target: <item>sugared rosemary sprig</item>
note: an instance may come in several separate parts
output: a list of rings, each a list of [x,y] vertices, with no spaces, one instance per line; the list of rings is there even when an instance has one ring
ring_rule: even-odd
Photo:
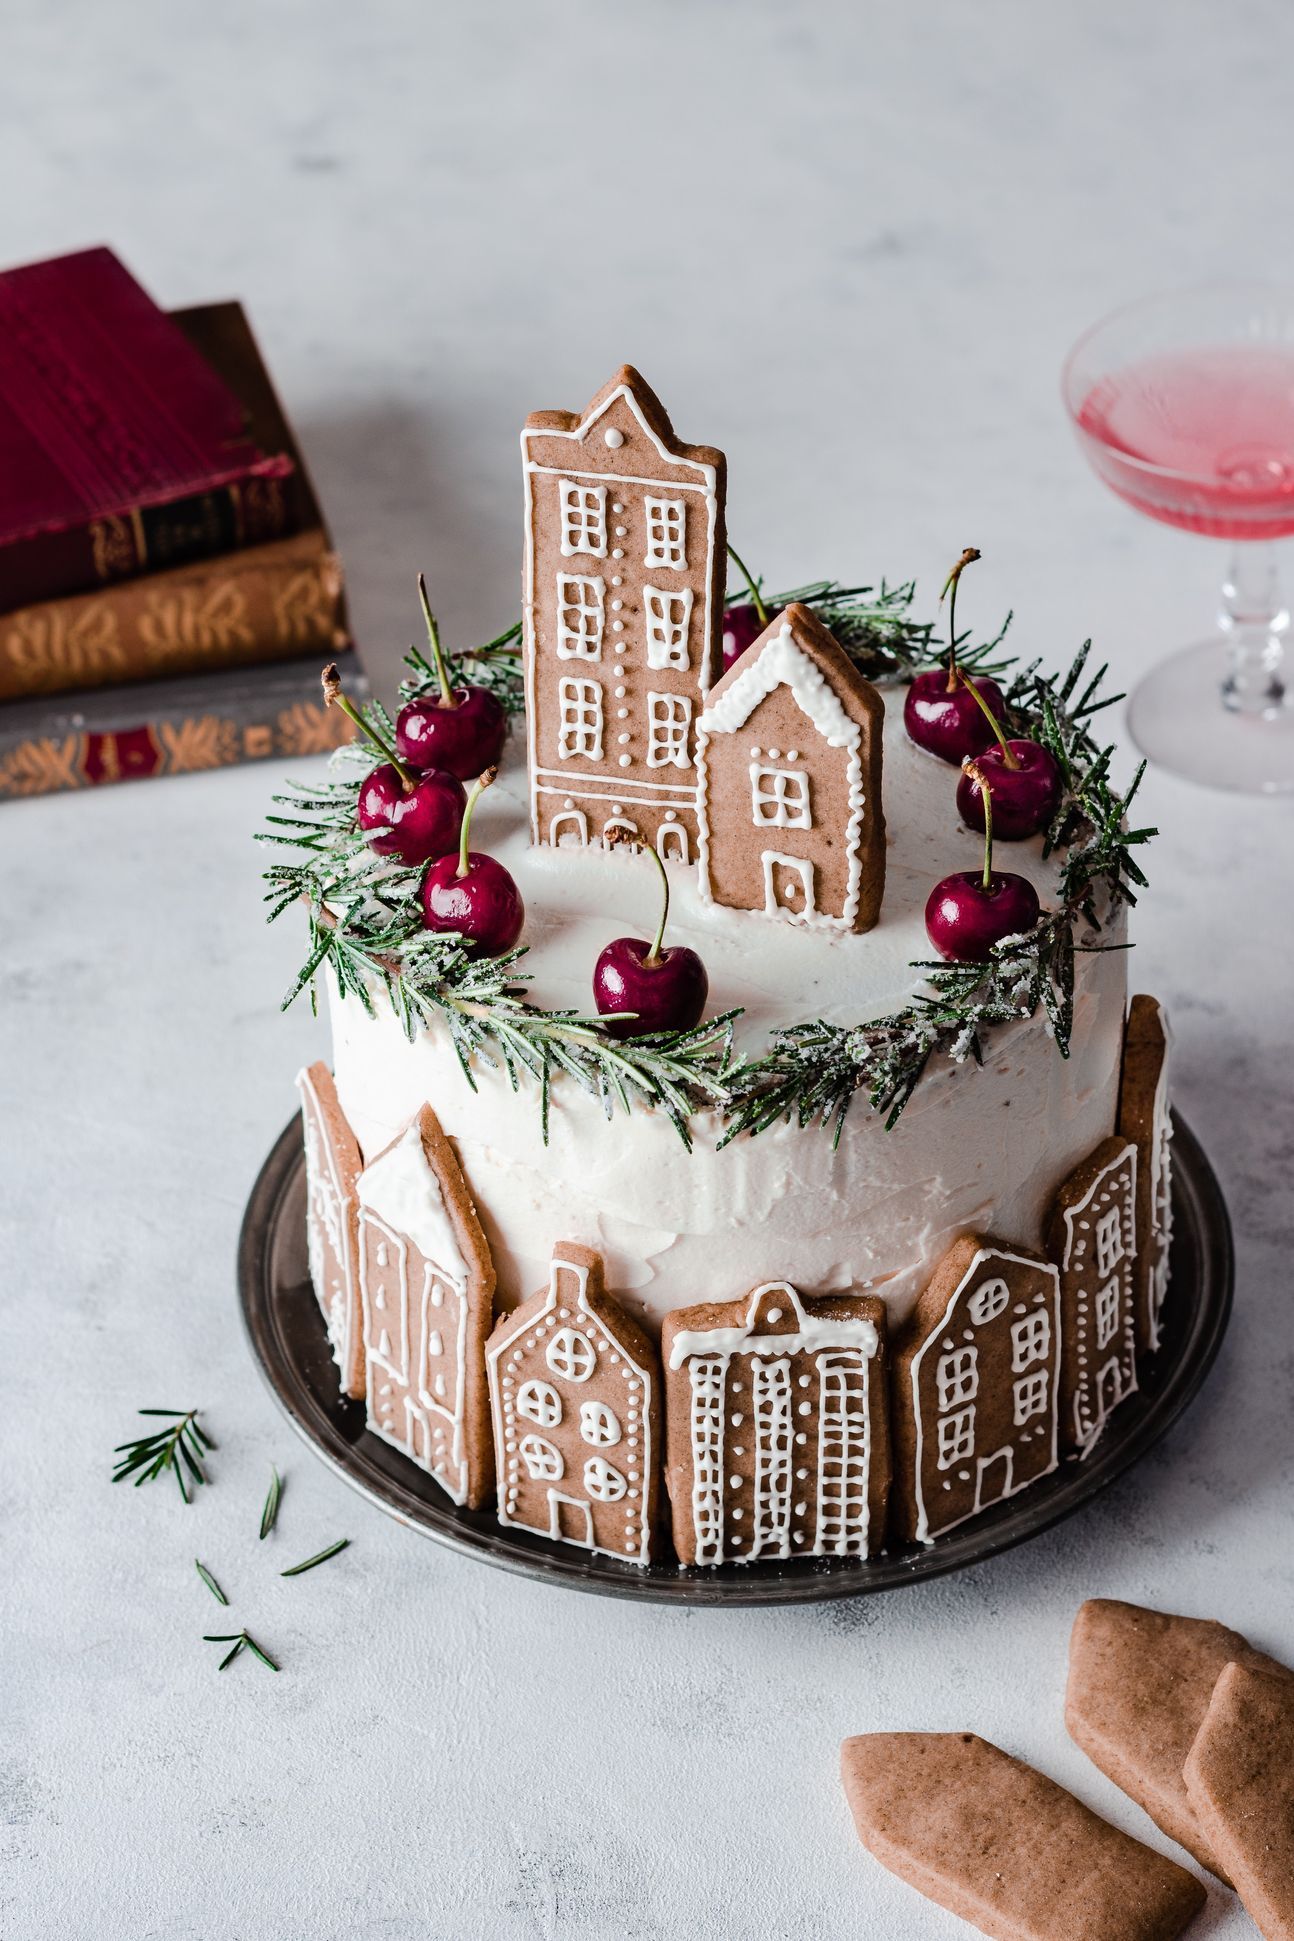
[[[374,758],[352,743],[338,751],[330,778],[274,797],[277,809],[259,838],[293,852],[266,872],[270,921],[299,904],[307,912],[308,950],[285,1006],[330,970],[340,990],[375,1015],[375,994],[387,999],[410,1039],[437,1022],[447,1031],[469,1085],[477,1060],[506,1071],[514,1090],[526,1078],[538,1084],[543,1138],[547,1139],[552,1080],[564,1073],[598,1099],[606,1113],[642,1105],[665,1112],[687,1145],[693,1115],[711,1110],[726,1121],[725,1141],[787,1120],[828,1125],[838,1140],[845,1115],[861,1091],[892,1127],[933,1056],[981,1059],[984,1036],[995,1027],[1042,1010],[1063,1056],[1070,1050],[1075,950],[1109,948],[1100,938],[1115,905],[1132,903],[1145,879],[1133,852],[1156,832],[1124,827],[1142,772],[1122,799],[1108,782],[1112,752],[1092,736],[1092,717],[1121,697],[1099,692],[1106,669],[1088,674],[1089,642],[1060,682],[1000,654],[1010,615],[997,635],[978,645],[957,637],[958,667],[994,675],[1003,686],[1009,732],[1039,739],[1056,757],[1064,781],[1061,802],[1044,838],[1044,854],[1060,853],[1059,908],[1047,911],[1027,937],[1003,940],[986,965],[913,964],[921,983],[905,1010],[852,1027],[819,1020],[774,1031],[767,1052],[750,1060],[733,1058],[734,1010],[680,1033],[613,1041],[597,1019],[572,1011],[546,1011],[529,1000],[523,948],[497,960],[477,960],[459,940],[424,930],[417,895],[420,873],[373,854],[355,825],[359,786]],[[912,620],[912,584],[851,587],[822,580],[765,599],[770,612],[797,600],[813,606],[863,672],[876,682],[902,682],[937,658],[930,626]],[[371,703],[375,724],[389,735],[389,716]],[[516,629],[489,646],[512,653]]]
[[[162,1417],[171,1425],[117,1446],[114,1452],[116,1459],[112,1481],[118,1482],[134,1475],[136,1487],[167,1470],[172,1471],[185,1503],[192,1501],[190,1489],[208,1481],[202,1465],[205,1454],[216,1447],[200,1425],[197,1409],[184,1412],[142,1408],[138,1413],[144,1417]]]
[[[1107,776],[1113,749],[1097,747],[1087,722],[1110,701],[1098,696],[1104,668],[1085,680],[1091,642],[1087,642],[1060,684],[1049,681],[1035,663],[1015,674],[1005,693],[1011,732],[1032,735],[1049,747],[1060,765],[1065,791],[1044,840],[1044,854],[1063,849],[1059,908],[1045,912],[1031,932],[999,942],[985,964],[915,963],[923,984],[906,1010],[851,1028],[820,1021],[776,1030],[768,1054],[746,1064],[732,1078],[729,1125],[723,1143],[786,1119],[829,1126],[838,1143],[845,1116],[860,1091],[893,1128],[933,1056],[982,1062],[985,1035],[996,1026],[1043,1011],[1061,1055],[1069,1054],[1073,1022],[1074,952],[1113,947],[1099,940],[1117,905],[1133,905],[1146,879],[1133,852],[1157,833],[1153,828],[1127,828],[1127,812],[1145,771],[1142,763],[1125,797],[1112,790]]]

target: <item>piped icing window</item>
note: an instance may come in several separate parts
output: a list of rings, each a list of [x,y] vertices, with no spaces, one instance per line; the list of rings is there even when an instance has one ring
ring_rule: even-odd
[[[1095,1226],[1096,1271],[1099,1278],[1104,1279],[1109,1276],[1123,1255],[1121,1208],[1117,1203],[1098,1216]]]
[[[1117,1275],[1098,1291],[1095,1304],[1096,1331],[1098,1348],[1104,1349],[1113,1340],[1118,1328],[1121,1286]]]
[[[601,577],[570,575],[558,573],[557,577],[558,653],[559,658],[600,659],[605,613],[604,605],[605,585]]]
[[[561,480],[559,486],[562,525],[561,552],[566,557],[582,554],[605,559],[607,550],[606,515],[607,487],[582,485],[568,480]]]
[[[750,773],[752,786],[752,820],[756,826],[808,829],[812,827],[807,774],[799,771],[769,768],[752,765]]]
[[[644,500],[647,529],[647,540],[644,564],[646,568],[664,567],[682,571],[687,565],[685,549],[685,508],[683,500],[669,500],[648,495]]]
[[[550,1428],[560,1423],[563,1414],[561,1398],[551,1385],[541,1380],[531,1380],[524,1383],[517,1393],[516,1406],[518,1413],[538,1426]]]
[[[580,1383],[590,1378],[596,1367],[596,1354],[588,1337],[578,1330],[570,1328],[561,1328],[553,1336],[546,1351],[546,1360],[550,1369],[560,1377],[569,1381]]]
[[[1035,1362],[1045,1358],[1050,1348],[1051,1332],[1050,1316],[1040,1308],[1012,1325],[1011,1334],[1013,1354],[1012,1363],[1013,1373],[1021,1373]]]
[[[646,585],[643,589],[646,624],[647,663],[650,669],[676,668],[685,670],[689,665],[688,632],[694,596],[691,589],[672,592]]]
[[[585,1490],[590,1497],[599,1502],[618,1502],[626,1496],[628,1486],[625,1477],[602,1457],[592,1457],[584,1465],[583,1477]]]
[[[939,1420],[937,1426],[938,1466],[942,1471],[970,1459],[974,1451],[975,1405],[971,1404]]]
[[[621,1440],[621,1426],[615,1414],[606,1404],[599,1401],[585,1401],[580,1404],[580,1435],[587,1444],[596,1447],[612,1447]]]
[[[937,1374],[938,1408],[942,1411],[973,1401],[978,1390],[977,1349],[973,1345],[943,1355],[938,1363]]]
[[[597,681],[567,677],[559,682],[560,720],[558,751],[560,759],[584,758],[596,761],[602,758],[602,700],[601,689]]]
[[[564,1472],[564,1463],[561,1453],[551,1442],[537,1435],[524,1436],[519,1445],[519,1453],[532,1479],[559,1480]]]
[[[973,1293],[968,1304],[969,1318],[976,1327],[983,1326],[995,1319],[1005,1310],[1010,1298],[1007,1282],[1003,1278],[995,1277],[983,1282]]]
[[[673,766],[680,768],[692,767],[689,749],[692,708],[691,699],[685,696],[648,692],[649,736],[647,762],[650,767]]]
[[[1044,1368],[1016,1380],[1013,1387],[1014,1423],[1018,1428],[1026,1425],[1032,1418],[1045,1412],[1049,1403],[1050,1373]]]

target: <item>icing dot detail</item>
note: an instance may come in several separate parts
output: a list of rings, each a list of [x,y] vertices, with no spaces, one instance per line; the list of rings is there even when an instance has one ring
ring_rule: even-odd
[[[624,433],[615,427],[609,427],[604,434],[604,442],[609,449],[620,449],[625,443]]]

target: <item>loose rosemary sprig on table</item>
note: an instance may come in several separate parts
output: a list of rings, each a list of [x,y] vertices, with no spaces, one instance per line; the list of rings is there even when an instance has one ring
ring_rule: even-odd
[[[134,1475],[136,1487],[167,1470],[172,1470],[184,1502],[191,1503],[190,1489],[208,1481],[202,1465],[205,1455],[216,1446],[200,1426],[197,1409],[183,1412],[141,1408],[138,1412],[142,1416],[163,1418],[171,1425],[117,1446],[114,1452],[116,1459],[112,1481],[118,1482]]]
[[[230,1644],[233,1648],[221,1659],[218,1669],[223,1671],[246,1649],[271,1670],[278,1673],[280,1666],[257,1642],[245,1628],[239,1634],[204,1634],[204,1641]]]

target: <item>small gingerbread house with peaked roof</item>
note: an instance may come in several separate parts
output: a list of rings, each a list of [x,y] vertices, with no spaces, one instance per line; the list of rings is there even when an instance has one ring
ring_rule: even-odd
[[[1062,1445],[1085,1456],[1098,1440],[1112,1411],[1138,1387],[1136,1354],[1137,1146],[1130,1141],[1114,1135],[1105,1139],[1063,1182],[1053,1204],[1048,1230],[1048,1250],[1060,1273],[1062,1350],[1060,1385]]]
[[[360,1288],[365,1356],[368,1429],[412,1459],[459,1503],[477,1509],[487,1501],[494,1483],[483,1354],[493,1318],[494,1273],[487,1245],[454,1152],[430,1107],[424,1106],[399,1137],[370,1163],[358,1179]]]
[[[298,1073],[304,1137],[307,1203],[306,1226],[310,1275],[338,1367],[342,1392],[355,1400],[365,1394],[365,1370],[358,1273],[359,1209],[356,1186],[364,1161],[340,1104],[332,1074],[321,1061]]]
[[[877,922],[884,888],[885,834],[881,787],[884,702],[809,608],[793,602],[714,686],[698,725],[699,818],[702,892],[714,902],[813,927],[864,932]]]
[[[684,1565],[829,1555],[865,1557],[882,1546],[890,1469],[884,1344],[885,1308],[877,1297],[858,1294],[805,1297],[786,1281],[761,1285],[741,1300],[676,1310],[665,1317],[661,1352],[666,1365],[667,1475],[676,1551]]]
[[[1058,1380],[1061,1349],[1059,1280],[1056,1267],[1028,1249],[1003,1245],[970,1233],[952,1244],[920,1298],[896,1351],[894,1385],[895,1529],[906,1540],[926,1543],[1054,1470],[1058,1460]]]
[[[559,1243],[553,1254],[548,1287],[498,1322],[486,1350],[497,1465],[499,1521],[640,1565],[650,1563],[657,1519],[661,1458],[661,1388],[658,1355],[649,1338],[604,1288],[601,1256],[573,1243]]]
[[[1138,1353],[1153,1353],[1160,1346],[1164,1303],[1168,1289],[1172,1218],[1171,1114],[1168,1087],[1168,1064],[1171,1036],[1164,1009],[1155,998],[1140,993],[1132,998],[1125,1029],[1117,1131],[1137,1145],[1136,1225],[1137,1229],[1136,1290],[1136,1324]]]
[[[697,848],[695,723],[719,668],[726,547],[724,517],[726,470],[722,452],[678,440],[660,400],[633,367],[623,366],[582,412],[546,411],[531,414],[521,434],[525,495],[523,642],[532,834],[535,843],[578,846],[602,842],[611,827],[653,844],[663,859],[693,863]]]

